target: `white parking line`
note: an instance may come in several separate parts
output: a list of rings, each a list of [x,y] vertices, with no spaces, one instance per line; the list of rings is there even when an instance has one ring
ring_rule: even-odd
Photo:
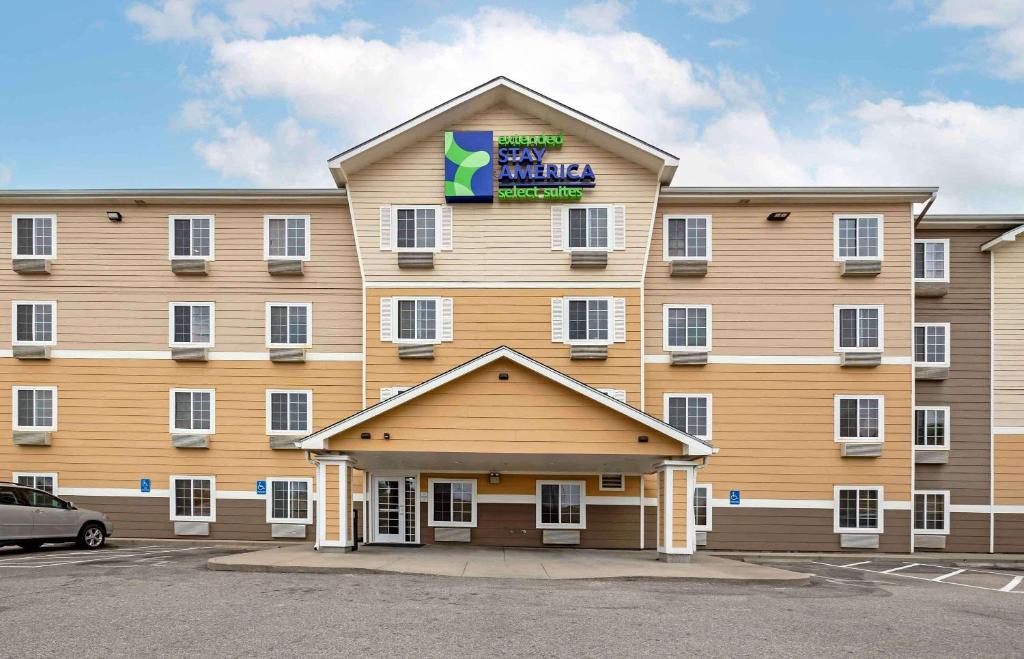
[[[921,565],[917,563],[912,563],[906,565],[900,566],[886,570],[881,571],[880,573],[885,574],[890,574],[901,570]]]
[[[847,564],[840,566],[841,567],[852,567],[854,566],[866,564],[872,562],[869,560],[865,561],[863,561]]]
[[[952,577],[965,572],[965,569],[958,569],[949,573],[933,578],[932,581],[939,582],[943,581],[948,578]]]
[[[125,549],[118,553],[113,553],[118,550],[107,550],[99,552],[51,552],[8,559],[6,562],[0,560],[0,568],[17,569],[35,569],[67,565],[74,565],[90,563],[98,563],[123,559],[135,559],[134,563],[158,558],[163,559],[167,558],[167,554],[179,554],[199,549],[209,549],[209,547],[201,547],[167,548],[154,545],[152,549],[133,548],[129,550],[135,553],[125,553]],[[23,561],[27,559],[34,559],[39,562],[22,562],[14,563],[14,561]],[[93,558],[77,558],[83,555],[87,555]],[[65,560],[69,558],[77,560]]]
[[[1013,591],[1016,586],[1020,584],[1024,580],[1024,576],[1017,575],[1008,584],[999,589],[1000,591],[1005,592],[1009,592]]]
[[[1024,580],[1024,576],[988,570],[967,568],[954,571],[936,578],[932,578],[898,572],[902,570],[916,566],[939,568],[946,567],[941,565],[912,563],[885,570],[874,570],[859,566],[866,563],[847,564],[843,565],[811,560],[811,563],[837,568],[843,568],[875,574],[884,574],[892,576],[931,582],[937,582],[943,584],[985,590],[993,592],[1011,592],[1020,595],[1020,591],[1012,590]],[[1010,579],[1009,583],[999,588],[990,587],[956,582],[950,582],[946,580],[962,573],[968,573],[989,574],[1006,577]]]

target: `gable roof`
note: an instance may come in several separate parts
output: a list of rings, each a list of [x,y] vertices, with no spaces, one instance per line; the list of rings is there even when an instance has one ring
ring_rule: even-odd
[[[1004,243],[1016,241],[1018,236],[1024,231],[1024,224],[1020,225],[983,244],[980,249],[984,252],[987,252],[996,247]],[[1024,217],[1020,219],[1024,222]]]
[[[698,456],[715,454],[717,450],[708,443],[674,427],[663,421],[616,399],[565,374],[541,363],[507,346],[501,346],[468,361],[407,390],[356,413],[306,437],[295,444],[300,448],[310,450],[324,450],[328,439],[342,432],[376,417],[442,386],[460,377],[503,358],[508,359],[532,371],[634,420],[685,445],[689,455]]]
[[[660,182],[666,184],[671,182],[679,163],[676,156],[507,78],[499,76],[335,156],[327,162],[338,187],[344,186],[349,175],[466,117],[499,103],[503,102],[555,125],[563,126],[577,136],[658,173]]]

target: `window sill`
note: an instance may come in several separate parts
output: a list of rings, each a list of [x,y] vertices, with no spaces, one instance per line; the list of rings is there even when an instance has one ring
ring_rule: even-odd
[[[50,274],[51,271],[50,258],[28,257],[17,257],[12,259],[12,270],[17,273],[22,274]]]
[[[477,528],[477,523],[475,522],[464,523],[456,522],[436,522],[432,520],[428,520],[428,527],[433,528]]]
[[[942,297],[948,294],[949,282],[945,281],[931,280],[919,280],[914,283],[915,297],[929,298]]]
[[[304,274],[304,260],[299,258],[291,259],[279,258],[272,258],[267,260],[267,265],[268,273],[272,275],[289,276],[300,276]]]
[[[12,436],[12,444],[22,446],[51,446],[52,430],[14,430]]]
[[[171,272],[178,275],[208,275],[208,260],[204,259],[196,259],[174,258],[171,261]]]

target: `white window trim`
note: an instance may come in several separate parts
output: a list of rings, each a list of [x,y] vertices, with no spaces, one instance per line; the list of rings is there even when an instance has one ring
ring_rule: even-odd
[[[944,272],[944,278],[913,277],[915,282],[944,282],[948,283],[950,280],[950,239],[914,239],[915,253],[913,257],[916,261],[916,245],[920,243],[922,244],[929,243],[942,243],[944,246],[944,262],[943,266]]]
[[[833,218],[834,240],[834,260],[838,262],[851,261],[882,261],[884,258],[884,215],[880,213],[834,213]],[[839,219],[869,219],[871,218],[877,218],[878,222],[878,252],[877,256],[865,256],[843,257],[839,255]]]
[[[312,433],[313,405],[313,390],[309,389],[267,389],[265,396],[265,409],[266,431],[267,435],[283,435],[304,436]],[[272,394],[295,394],[302,393],[306,395],[307,403],[307,419],[306,428],[302,430],[276,430],[272,429],[271,407]]]
[[[12,345],[55,345],[57,342],[57,326],[56,301],[43,301],[13,300],[11,308],[11,327]],[[49,305],[51,308],[52,325],[51,330],[51,340],[47,341],[26,341],[17,339],[17,305]],[[33,311],[33,323],[34,321],[34,309]]]
[[[169,478],[169,495],[170,521],[196,522],[216,522],[216,477],[204,475],[171,475]],[[175,484],[177,479],[201,479],[210,481],[210,514],[208,517],[198,516],[177,516],[175,510],[176,489]]]
[[[915,337],[912,333],[912,355],[914,359],[914,366],[929,367],[949,367],[951,362],[950,357],[952,351],[951,340],[951,330],[950,323],[913,323],[914,333],[916,335],[916,328],[921,327],[930,327],[941,326],[945,328],[945,359],[941,362],[916,362],[916,345],[914,342]]]
[[[663,419],[665,423],[669,423],[669,401],[673,398],[688,398],[692,397],[697,398],[705,398],[707,401],[707,432],[706,436],[698,435],[693,435],[707,442],[712,441],[713,419],[713,397],[711,393],[694,393],[666,392],[663,396]],[[681,432],[688,432],[684,430]]]
[[[614,205],[606,204],[571,204],[562,208],[562,231],[564,252],[614,252],[615,237],[614,233],[615,225]],[[569,226],[569,213],[570,209],[589,209],[592,208],[605,208],[607,215],[607,241],[608,243],[606,247],[570,247]],[[588,237],[589,235],[589,212],[588,214]]]
[[[168,306],[168,343],[170,347],[213,347],[215,343],[215,303],[211,302],[170,302]],[[180,306],[205,306],[209,308],[210,312],[210,339],[206,342],[178,342],[174,340],[175,330],[175,308]]]
[[[171,388],[169,398],[169,429],[172,434],[197,434],[210,435],[215,434],[216,426],[216,398],[215,389],[209,388]],[[175,398],[178,393],[210,393],[210,429],[182,429],[175,426],[176,419],[175,410]]]
[[[581,530],[586,529],[586,480],[536,480],[536,495],[535,510],[536,528],[541,529],[550,529]],[[580,489],[580,523],[576,524],[560,524],[542,523],[542,498],[541,493],[543,485],[569,485],[572,484],[579,485]]]
[[[393,343],[405,345],[426,345],[442,343],[442,333],[444,317],[443,298],[435,296],[401,296],[391,298],[391,315]],[[422,300],[433,300],[435,304],[435,339],[405,339],[399,338],[400,329],[398,308],[400,301],[419,301]]]
[[[428,526],[438,528],[476,528],[478,520],[478,498],[477,489],[478,481],[474,478],[432,478],[428,480]],[[434,520],[434,483],[467,483],[471,484],[472,522],[446,522]]]
[[[884,501],[884,487],[879,485],[834,485],[833,511],[834,515],[834,533],[852,534],[859,533],[880,535],[884,533],[884,514],[885,510]],[[878,523],[877,528],[868,529],[854,528],[844,528],[840,527],[839,522],[840,516],[839,512],[840,490],[877,490],[878,494]]]
[[[307,525],[312,524],[313,512],[315,501],[313,490],[313,482],[311,478],[296,477],[266,477],[267,493],[265,496],[266,502],[266,523],[271,524],[302,524]],[[307,486],[307,513],[305,518],[277,518],[273,517],[273,498],[272,494],[273,490],[272,484],[276,482],[304,482]]]
[[[834,441],[837,443],[875,443],[880,444],[884,442],[885,434],[885,395],[843,394],[835,394],[834,399]],[[841,437],[840,432],[840,400],[877,400],[879,412],[878,422],[879,426],[879,436],[876,438],[865,438]]]
[[[884,352],[884,305],[862,305],[836,304],[834,307],[834,351],[838,353],[853,353],[862,352],[867,353]],[[845,309],[854,309],[858,310],[867,309],[874,309],[878,311],[878,347],[841,347],[840,342],[841,331],[840,322],[840,312]],[[858,318],[858,342],[859,340],[859,320]]]
[[[311,238],[311,216],[307,214],[269,214],[264,216],[264,260],[267,261],[271,260],[298,261],[306,262],[310,260]],[[269,252],[269,230],[270,222],[275,219],[302,219],[305,223],[305,233],[304,256],[300,257],[288,256],[271,256]]]
[[[275,301],[273,302],[267,302],[265,306],[265,343],[267,348],[295,348],[304,347],[308,348],[312,346],[313,328],[313,311],[311,302],[293,302]],[[307,332],[306,341],[302,343],[273,343],[271,340],[271,308],[280,306],[291,307],[305,307],[307,312],[306,315],[306,326]]]
[[[58,472],[12,472],[12,482],[17,483],[19,477],[48,477],[52,479],[53,487],[52,495],[58,496]]]
[[[946,451],[950,450],[951,426],[951,415],[950,406],[927,406],[914,406],[914,411],[913,446],[915,451],[938,451],[942,450]],[[916,420],[918,411],[945,411],[945,416],[943,445],[939,446],[920,446],[916,444]]]
[[[950,535],[950,490],[914,490],[911,502],[912,523],[911,526],[914,535]],[[914,517],[916,514],[916,496],[919,495],[940,495],[944,497],[943,516],[943,529],[939,530],[933,529],[918,529],[915,527],[916,521]]]
[[[712,500],[712,484],[695,483],[694,489],[701,488],[705,488],[707,491],[706,501],[707,515],[707,524],[703,525],[695,524],[694,529],[698,531],[712,531],[712,513],[713,509]]]
[[[215,252],[215,216],[202,214],[190,215],[177,214],[179,215],[168,215],[168,255],[170,260],[195,260],[210,261],[214,260]],[[174,254],[174,222],[179,219],[208,219],[210,222],[210,254],[207,256],[183,256]]]
[[[30,213],[18,213],[12,215],[11,248],[11,254],[12,260],[27,259],[35,259],[52,260],[56,258],[57,252],[57,214],[52,214],[28,212]],[[19,218],[23,219],[28,218],[47,218],[51,220],[52,238],[52,255],[22,255],[17,253],[17,221]],[[33,249],[34,247],[34,234],[33,236]],[[33,233],[34,231],[34,221],[33,223]]]
[[[665,214],[662,221],[663,227],[663,259],[668,262],[675,261],[706,261],[710,262],[712,259],[712,215],[689,214]],[[669,253],[669,221],[675,219],[704,219],[706,222],[706,255],[702,257],[700,256],[671,256]]]
[[[391,234],[392,250],[398,252],[413,252],[436,253],[441,252],[442,226],[442,205],[413,205],[403,204],[403,205],[391,205]],[[408,210],[410,209],[414,210],[421,209],[435,209],[435,246],[431,248],[426,247],[408,248],[402,248],[398,247],[398,229],[397,224],[398,220],[397,215],[399,210]]]
[[[41,386],[17,385],[12,387],[12,427],[14,431],[39,432],[56,432],[58,425],[58,390],[56,386]],[[51,424],[47,426],[22,426],[18,425],[18,391],[48,391],[52,392],[52,417]]]
[[[599,491],[614,491],[618,492],[625,491],[625,484],[626,476],[624,473],[614,472],[606,472],[604,473],[598,474],[598,479]],[[614,476],[620,476],[620,487],[604,487],[603,478],[605,475]]]
[[[672,303],[663,305],[663,321],[662,325],[663,335],[663,349],[667,352],[678,352],[701,353],[710,352],[712,348],[712,305],[708,304],[682,304]],[[706,310],[706,345],[698,347],[676,346],[669,345],[669,311],[672,309],[688,309],[691,308],[700,308]]]
[[[610,346],[614,343],[615,327],[615,313],[614,298],[610,296],[571,296],[562,298],[563,302],[562,321],[564,343],[570,345],[606,345]],[[598,339],[570,340],[570,324],[569,307],[571,301],[591,301],[593,300],[602,300],[607,302],[608,318],[608,338],[604,340]]]

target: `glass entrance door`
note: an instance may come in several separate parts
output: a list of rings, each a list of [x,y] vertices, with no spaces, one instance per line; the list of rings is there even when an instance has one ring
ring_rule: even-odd
[[[417,485],[415,476],[375,476],[373,480],[374,514],[375,533],[373,541],[381,543],[416,543],[417,507]]]

